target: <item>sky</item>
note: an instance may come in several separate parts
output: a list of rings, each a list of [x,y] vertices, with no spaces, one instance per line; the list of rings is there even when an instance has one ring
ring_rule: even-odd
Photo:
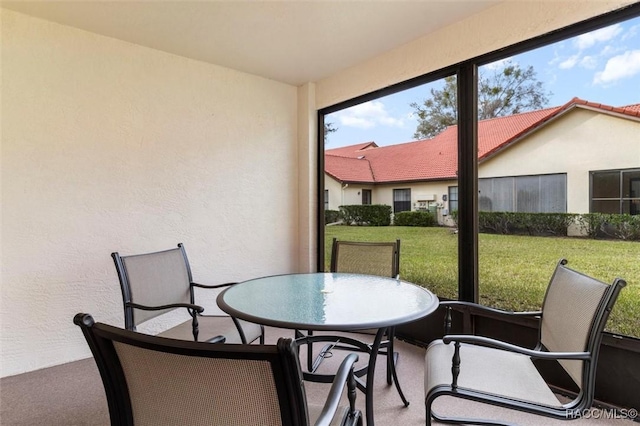
[[[536,78],[543,83],[545,92],[550,92],[548,107],[563,105],[574,97],[611,106],[622,106],[640,103],[640,21],[639,17],[572,38],[506,59],[523,68],[533,66],[536,72]],[[414,102],[420,104],[429,97],[429,89],[441,87],[441,81],[428,84],[361,104],[326,116],[325,120],[338,130],[328,135],[325,149],[371,141],[380,146],[415,141],[413,135],[418,125],[410,104]],[[490,71],[484,67],[499,68],[504,65],[504,60],[481,68],[480,73]]]

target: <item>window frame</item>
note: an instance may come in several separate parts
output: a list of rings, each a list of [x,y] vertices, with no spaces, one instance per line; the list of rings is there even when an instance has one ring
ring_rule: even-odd
[[[628,168],[624,169],[593,170],[589,172],[589,213],[607,213],[600,211],[595,211],[594,206],[594,201],[616,201],[618,204],[618,212],[612,214],[627,214],[636,215],[640,214],[640,206],[635,212],[636,204],[640,204],[640,193],[635,196],[630,195],[626,197],[624,193],[625,173],[640,173],[640,168]],[[616,173],[618,176],[618,193],[616,197],[594,197],[594,179],[597,174]],[[625,212],[625,202],[630,202],[629,213]],[[634,178],[634,177],[629,178],[630,183],[636,181],[640,182],[640,177]]]
[[[362,197],[361,201],[362,205],[371,205],[372,203],[372,190],[370,189],[362,189]],[[369,194],[366,196],[365,198],[365,194]]]
[[[405,211],[412,211],[411,199],[412,195],[411,188],[393,188],[393,214],[399,213]],[[409,200],[399,200],[401,201],[396,200],[396,194],[401,194],[408,195]],[[408,209],[398,210],[396,207],[397,203],[407,203]]]
[[[477,118],[477,106],[478,98],[477,89],[478,67],[503,59],[555,43],[623,21],[640,16],[640,3],[633,3],[607,13],[572,24],[567,26],[461,62],[342,102],[317,111],[317,141],[324,140],[324,119],[325,115],[385,96],[399,92],[449,76],[456,75],[458,92],[458,264],[458,298],[463,301],[478,302],[479,298],[478,273],[478,203]],[[318,208],[317,257],[317,271],[324,270],[324,209]],[[324,186],[324,144],[318,143],[318,167],[317,172],[318,202]]]
[[[454,211],[458,211],[458,191],[459,189],[457,185],[453,186],[453,185],[449,186],[448,185],[447,191],[448,197],[447,202],[448,200],[448,210],[450,214]],[[453,189],[455,189],[455,197],[453,197],[454,193]],[[452,206],[455,205],[455,208]]]

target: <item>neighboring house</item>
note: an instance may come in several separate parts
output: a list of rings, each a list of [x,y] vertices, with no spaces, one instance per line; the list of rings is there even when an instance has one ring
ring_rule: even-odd
[[[554,212],[581,213],[595,212],[640,214],[640,104],[616,108],[575,98],[563,106],[480,121],[478,125],[479,209],[483,211]],[[325,151],[325,209],[338,209],[339,205],[358,204],[386,204],[392,206],[394,212],[429,209],[436,213],[440,224],[453,225],[449,213],[457,208],[457,126],[453,125],[431,139],[382,147],[370,142]]]

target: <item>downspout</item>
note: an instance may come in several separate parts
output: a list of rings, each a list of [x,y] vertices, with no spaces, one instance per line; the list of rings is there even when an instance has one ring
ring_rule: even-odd
[[[341,205],[345,205],[344,199],[345,197],[344,192],[349,186],[349,184],[347,182],[345,185],[344,183],[342,187],[341,198]]]

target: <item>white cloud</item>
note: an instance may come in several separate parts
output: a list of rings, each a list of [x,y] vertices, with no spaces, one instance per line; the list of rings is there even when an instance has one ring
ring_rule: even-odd
[[[587,69],[595,69],[597,66],[598,62],[596,58],[592,56],[586,55],[588,56],[583,57],[580,62],[580,66]]]
[[[576,54],[571,56],[562,62],[557,66],[561,69],[570,69],[572,68],[578,63],[579,59],[579,54]]]
[[[619,23],[611,26],[587,33],[579,36],[574,40],[574,44],[578,49],[583,50],[593,46],[598,43],[608,41],[612,39],[618,35],[623,31],[623,27]]]
[[[599,84],[604,85],[613,83],[621,79],[633,76],[640,73],[640,50],[631,50],[633,51],[628,51],[621,55],[616,56],[609,59],[606,64],[604,70],[596,73],[593,80],[594,84]]]
[[[640,25],[634,25],[623,35],[622,40],[625,41],[634,37],[635,37],[640,29]]]
[[[391,116],[381,101],[369,101],[344,110],[336,114],[341,125],[349,127],[354,127],[364,129],[368,129],[380,125],[391,127],[404,127],[405,123],[405,119]]]

